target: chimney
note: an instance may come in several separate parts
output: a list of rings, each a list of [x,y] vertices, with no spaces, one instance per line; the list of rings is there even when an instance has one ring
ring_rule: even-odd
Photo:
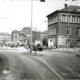
[[[67,8],[67,4],[65,4],[65,8]]]

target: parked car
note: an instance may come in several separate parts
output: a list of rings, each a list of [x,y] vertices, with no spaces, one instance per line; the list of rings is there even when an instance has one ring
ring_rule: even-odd
[[[33,46],[33,51],[43,51],[43,47],[39,44],[36,45],[38,46],[34,45]]]
[[[42,43],[41,41],[37,40],[36,40],[33,47],[33,50],[40,51],[42,51],[43,50]]]
[[[40,45],[42,44],[37,44],[37,49],[40,51],[44,50],[42,49],[44,48]]]

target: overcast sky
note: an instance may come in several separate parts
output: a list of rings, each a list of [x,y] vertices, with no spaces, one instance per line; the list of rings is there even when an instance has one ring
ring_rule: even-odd
[[[31,1],[27,0],[22,0],[24,1],[20,0],[0,0],[0,32],[7,32],[11,33],[12,30],[20,30],[24,27],[31,27]],[[35,0],[34,2],[33,0],[33,20],[32,18],[33,23],[32,28],[33,26],[33,30],[43,31],[47,30],[47,18],[46,16],[56,10],[59,9],[63,8],[65,3],[67,3],[68,5],[72,4],[70,5],[76,5],[76,1],[72,2],[72,0],[67,1],[65,2],[65,0],[45,0],[45,2],[40,2],[39,0]],[[79,0],[77,1],[77,5],[78,5],[80,4]]]

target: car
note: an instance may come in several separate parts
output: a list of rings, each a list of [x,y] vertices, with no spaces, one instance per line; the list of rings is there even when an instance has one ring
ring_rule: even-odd
[[[42,44],[37,44],[37,47],[39,51],[42,51],[43,49],[44,48],[40,45]]]
[[[34,45],[33,46],[33,51],[43,51],[43,47],[39,44],[36,45],[38,46]]]

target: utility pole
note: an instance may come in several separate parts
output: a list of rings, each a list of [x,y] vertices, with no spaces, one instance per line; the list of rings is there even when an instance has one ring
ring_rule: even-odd
[[[32,29],[33,17],[33,0],[31,0],[31,35],[30,46],[30,53],[32,53]]]
[[[30,46],[30,53],[32,53],[33,46],[32,43],[32,31],[33,19],[33,0],[31,0],[31,35]],[[40,0],[41,2],[45,2],[45,0]]]

